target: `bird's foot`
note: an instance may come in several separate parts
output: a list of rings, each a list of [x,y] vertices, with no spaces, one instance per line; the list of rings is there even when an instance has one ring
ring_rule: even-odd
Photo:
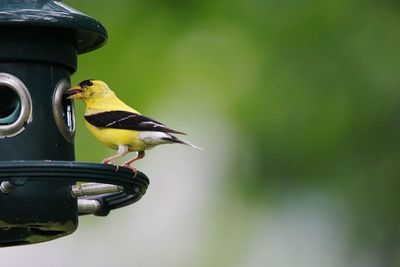
[[[122,167],[124,167],[129,168],[134,174],[134,178],[137,174],[138,170],[137,169],[133,167],[128,164],[123,164]]]
[[[113,173],[117,173],[119,169],[120,166],[117,164],[115,160],[110,160],[112,161],[108,160],[103,160],[102,163],[106,165],[112,165],[116,167],[115,172]]]

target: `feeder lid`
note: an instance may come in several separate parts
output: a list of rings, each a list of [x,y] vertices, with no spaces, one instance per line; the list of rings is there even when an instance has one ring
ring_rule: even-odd
[[[32,26],[60,28],[76,30],[74,44],[79,54],[94,50],[104,45],[107,39],[107,32],[103,25],[98,21],[68,6],[60,1],[42,0],[0,0],[0,26]]]

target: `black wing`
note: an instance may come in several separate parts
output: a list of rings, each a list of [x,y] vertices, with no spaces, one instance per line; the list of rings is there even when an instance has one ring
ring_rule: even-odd
[[[169,133],[184,134],[185,133],[174,130],[167,127],[163,124],[148,117],[136,113],[125,111],[109,111],[107,112],[103,112],[90,115],[85,115],[85,120],[89,123],[97,127],[108,128],[124,129],[142,131],[157,131]]]

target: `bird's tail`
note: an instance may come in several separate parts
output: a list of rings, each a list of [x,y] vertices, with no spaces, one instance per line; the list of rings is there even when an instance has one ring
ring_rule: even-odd
[[[183,140],[180,139],[175,136],[169,134],[169,137],[165,138],[162,138],[166,141],[173,143],[177,143],[186,145],[196,149],[203,150],[203,148],[196,146],[187,141]]]

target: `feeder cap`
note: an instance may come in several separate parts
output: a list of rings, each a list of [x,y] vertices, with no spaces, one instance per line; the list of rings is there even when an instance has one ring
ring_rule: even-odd
[[[76,31],[74,43],[79,55],[96,49],[104,45],[107,39],[107,31],[101,23],[93,18],[74,9],[65,4],[60,1],[40,0],[32,0],[28,1],[20,0],[0,0],[0,27],[9,26],[49,27],[54,28],[68,29]]]

